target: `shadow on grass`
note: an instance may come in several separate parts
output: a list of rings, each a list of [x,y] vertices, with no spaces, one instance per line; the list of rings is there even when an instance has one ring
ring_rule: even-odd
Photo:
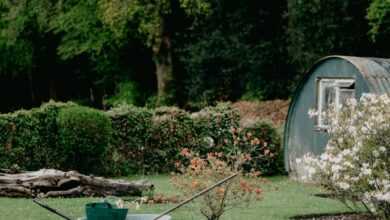
[[[325,213],[301,215],[290,217],[290,219],[295,220],[380,220],[380,219],[368,213],[362,212],[345,212],[341,213]]]

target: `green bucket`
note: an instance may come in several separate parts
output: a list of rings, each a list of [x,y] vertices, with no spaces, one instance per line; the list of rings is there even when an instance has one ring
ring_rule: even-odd
[[[128,210],[129,209],[125,209],[113,207],[110,203],[106,202],[101,202],[103,203],[88,203],[86,206],[86,214],[87,220],[125,220]]]

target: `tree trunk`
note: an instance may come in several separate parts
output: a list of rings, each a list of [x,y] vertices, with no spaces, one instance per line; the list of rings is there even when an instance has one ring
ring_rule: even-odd
[[[163,104],[164,101],[170,94],[171,83],[173,79],[173,71],[172,56],[171,39],[170,34],[165,25],[163,20],[160,27],[161,39],[157,39],[155,44],[153,48],[153,56],[155,65],[157,82],[157,104]]]
[[[49,99],[51,99],[56,100],[57,98],[57,92],[56,83],[54,79],[50,79],[49,84]]]
[[[158,94],[158,101],[157,99],[158,104],[162,104],[162,103],[167,96],[170,95],[169,87],[173,78],[172,74],[172,70],[171,55],[167,56],[169,57],[162,57],[157,61],[155,61],[156,69],[157,82]]]
[[[115,180],[98,177],[83,175],[75,171],[64,172],[62,171],[51,169],[43,169],[35,172],[28,172],[16,174],[10,174],[0,173],[0,196],[13,197],[68,197],[91,196],[107,196],[111,195],[116,196],[122,196],[141,195],[143,191],[153,189],[154,185],[149,182],[144,180],[136,181]]]
[[[29,73],[28,74],[29,87],[31,99],[31,103],[33,106],[36,102],[36,99],[34,91],[33,80],[32,74],[31,72]]]
[[[95,100],[95,96],[93,88],[90,87],[89,90],[89,95],[90,93],[89,99],[90,103],[95,106],[96,105]]]

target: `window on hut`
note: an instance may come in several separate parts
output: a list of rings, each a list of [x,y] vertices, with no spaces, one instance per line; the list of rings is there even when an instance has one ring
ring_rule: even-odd
[[[316,128],[320,130],[327,130],[329,123],[328,118],[326,114],[330,108],[336,108],[336,113],[348,99],[355,97],[355,79],[321,78],[317,80],[317,110],[319,113],[316,120]]]

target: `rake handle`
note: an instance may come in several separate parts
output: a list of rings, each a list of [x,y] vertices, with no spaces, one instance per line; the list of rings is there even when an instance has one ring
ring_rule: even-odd
[[[153,219],[153,220],[157,220],[164,216],[164,215],[168,214],[173,211],[190,202],[200,196],[210,191],[216,187],[221,185],[226,182],[232,179],[238,175],[238,173],[236,173],[223,179],[219,181],[213,185],[197,193],[191,197],[183,201],[177,205],[165,211]]]
[[[56,209],[50,207],[40,202],[36,199],[33,199],[33,202],[42,207],[55,214],[61,217],[66,220],[72,220],[72,219],[56,210]]]

